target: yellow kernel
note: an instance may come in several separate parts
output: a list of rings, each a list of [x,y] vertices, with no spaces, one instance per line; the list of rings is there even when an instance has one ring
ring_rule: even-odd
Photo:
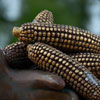
[[[41,30],[41,27],[38,27],[38,30]]]

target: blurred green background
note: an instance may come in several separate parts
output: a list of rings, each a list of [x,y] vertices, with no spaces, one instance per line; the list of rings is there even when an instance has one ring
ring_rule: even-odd
[[[24,23],[27,22],[31,22],[37,14],[43,10],[47,9],[48,10],[52,11],[52,12],[54,16],[54,23],[61,24],[63,24],[75,26],[85,29],[87,29],[92,32],[98,35],[100,34],[100,1],[98,0],[0,0],[0,48],[2,48],[6,46],[6,45],[16,41],[18,40],[12,35],[12,30],[13,26],[19,26]]]

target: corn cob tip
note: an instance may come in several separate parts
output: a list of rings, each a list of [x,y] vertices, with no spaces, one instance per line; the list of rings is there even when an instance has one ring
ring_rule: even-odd
[[[20,31],[21,33],[22,28],[18,27],[14,27],[12,31],[12,32],[15,37],[19,37]]]
[[[30,43],[27,47],[27,51],[29,51],[29,50],[32,45]]]

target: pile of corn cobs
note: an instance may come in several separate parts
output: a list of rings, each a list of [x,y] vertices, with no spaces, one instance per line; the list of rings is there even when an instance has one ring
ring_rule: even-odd
[[[100,37],[92,33],[74,26],[55,24],[53,22],[53,16],[51,12],[46,10],[44,10],[37,15],[33,21],[33,22],[23,24],[21,27],[15,27],[13,28],[13,32],[14,36],[16,36],[20,42],[17,42],[7,46],[3,50],[5,54],[7,62],[12,66],[18,66],[16,67],[22,66],[26,67],[31,66],[34,62],[37,66],[37,70],[38,69],[55,73],[62,77],[66,83],[67,84],[80,95],[89,100],[100,100],[100,81],[98,80],[100,76],[100,48]]]

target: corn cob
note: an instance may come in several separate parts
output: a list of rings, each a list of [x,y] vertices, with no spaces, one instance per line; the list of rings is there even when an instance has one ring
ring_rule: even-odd
[[[59,75],[65,80],[66,84],[73,88],[78,93],[85,98],[89,100],[100,100],[100,84],[98,79],[90,72],[89,71],[86,67],[83,66],[78,62],[67,55],[56,49],[52,47],[42,43],[37,42],[39,43],[36,43],[32,45],[28,45],[27,49],[28,53],[28,57],[36,64],[38,65],[38,69],[39,68],[42,70],[51,72],[56,73]]]
[[[10,66],[10,67],[14,68],[18,67],[19,68],[29,68],[29,66],[31,66],[33,64],[29,59],[27,55],[27,53],[26,49],[27,45],[25,43],[21,42],[18,42],[11,44],[7,46],[3,49],[3,51],[5,55],[5,57],[7,61]]]
[[[89,52],[100,53],[100,37],[89,32],[76,27],[63,25],[52,24],[38,23],[27,23],[25,24],[24,24],[20,27],[15,27],[13,28],[13,32],[14,36],[18,37],[19,40],[27,43],[42,42],[52,46],[58,49],[62,50],[66,52],[66,51],[73,52]]]
[[[33,23],[42,23],[53,24],[53,16],[52,12],[51,12],[47,10],[44,10],[38,14],[33,21]]]
[[[84,66],[87,68],[88,68],[88,70],[92,72],[97,78],[100,78],[100,54],[92,53],[76,53],[74,54],[70,54],[71,57],[79,62]]]

